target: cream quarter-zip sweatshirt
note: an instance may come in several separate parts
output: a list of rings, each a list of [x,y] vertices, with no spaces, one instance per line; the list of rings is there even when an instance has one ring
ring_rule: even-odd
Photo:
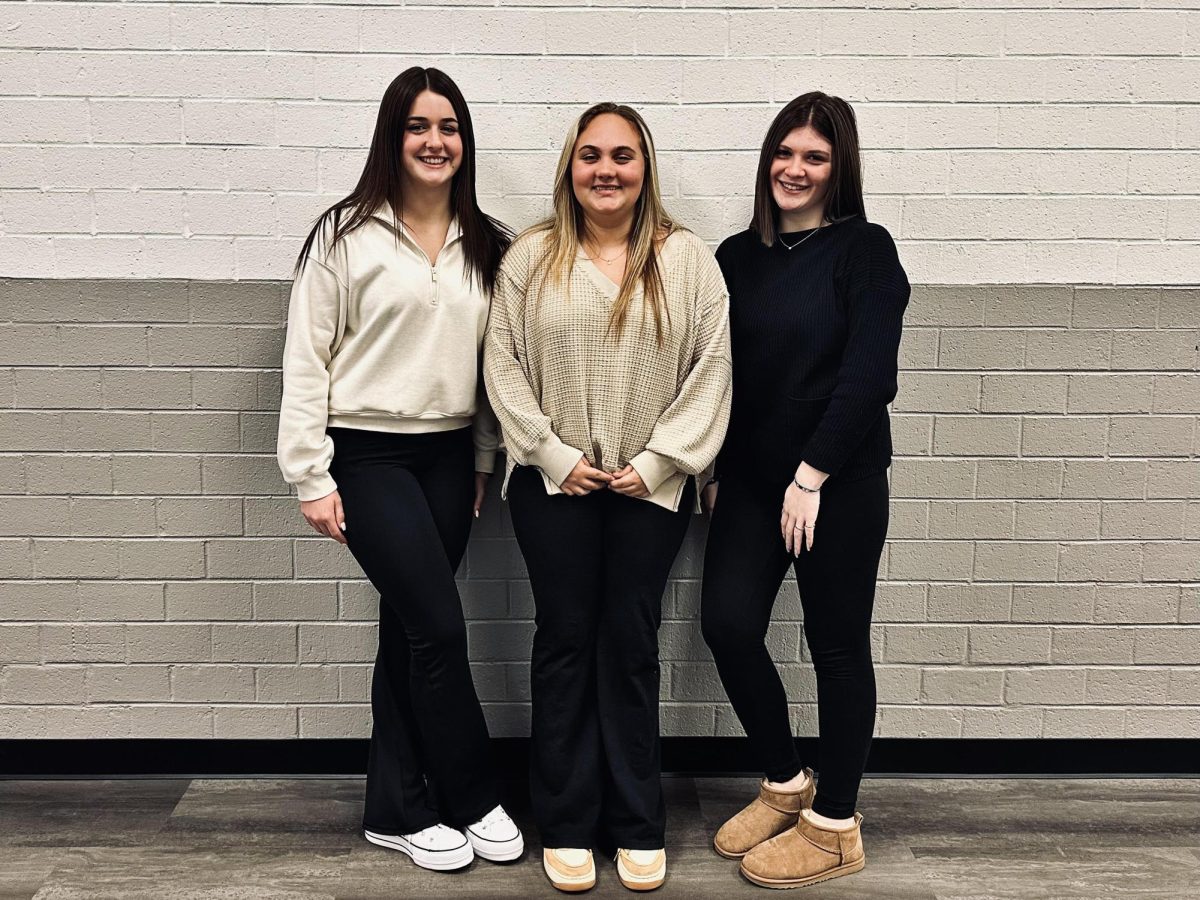
[[[319,499],[337,488],[329,473],[334,444],[325,432],[329,426],[404,433],[446,431],[473,425],[477,471],[492,472],[498,441],[497,430],[479,375],[481,350],[491,300],[475,279],[468,280],[458,222],[451,223],[444,246],[433,264],[386,204],[328,251],[322,233],[292,287],[283,362],[283,392],[276,453],[285,480],[296,485],[299,500]]]

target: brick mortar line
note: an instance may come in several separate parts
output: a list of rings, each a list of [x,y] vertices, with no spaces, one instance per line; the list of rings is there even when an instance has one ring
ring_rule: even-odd
[[[1150,60],[1194,59],[1197,55],[1186,50],[1175,52],[1143,53],[1090,51],[1070,54],[1058,49],[1042,53],[1030,52],[996,55],[959,49],[940,53],[930,49],[905,55],[871,49],[852,55],[841,53],[730,55],[728,46],[724,52],[668,53],[609,54],[604,52],[558,51],[549,49],[507,52],[467,49],[432,52],[415,51],[402,54],[417,61],[424,59],[466,58],[475,60],[522,61],[538,59],[586,62],[601,58],[619,61],[651,61],[667,63],[701,61],[737,62],[762,60],[788,62],[816,59],[860,59],[974,61],[1010,60],[1031,61],[1049,59]],[[337,57],[380,57],[389,55],[387,50],[346,48],[322,49],[308,46],[225,48],[216,49],[192,44],[166,48],[160,45],[133,46],[80,44],[76,45],[30,43],[1,49],[19,52],[55,52],[63,54],[98,53],[141,55],[168,53],[210,56],[262,56],[322,58]],[[1103,8],[1091,10],[1074,7],[970,7],[969,11],[1011,13],[1008,18],[1017,20],[1019,14],[1084,11],[1114,12]],[[542,13],[566,12],[570,14],[632,8],[642,13],[652,12],[631,2],[631,6],[574,7],[563,10],[545,7],[525,7]],[[902,13],[910,16],[934,13],[936,9],[905,9],[897,7],[872,7],[869,11],[879,13]],[[1196,11],[1195,7],[1145,7],[1128,12],[1188,13]],[[803,10],[807,12],[835,11],[839,8],[789,7],[765,7],[761,11]],[[457,7],[459,11],[482,10],[503,11],[520,7],[507,5],[496,7]],[[673,12],[694,15],[703,7],[679,7]],[[863,13],[863,7],[841,7],[849,13]],[[228,9],[233,4],[220,4]]]
[[[1200,61],[1200,53],[1189,55],[1102,55],[1093,53],[1067,57],[1049,55],[999,56],[914,55],[901,57],[864,54],[848,57],[817,55],[801,56],[723,57],[709,56],[675,57],[643,55],[623,57],[600,53],[588,56],[537,53],[496,57],[483,54],[456,53],[430,56],[439,61],[445,58],[526,62],[534,58],[548,61],[636,63],[658,62],[686,64],[690,62],[789,63],[835,60],[978,62],[988,63],[1012,60],[1025,62],[1134,60],[1148,67],[1161,60]],[[174,104],[195,103],[238,105],[259,104],[297,106],[334,106],[352,108],[377,108],[378,100],[320,96],[310,97],[234,97],[198,95],[96,94],[18,94],[0,94],[0,100],[21,101],[77,101],[114,104],[121,103]],[[1111,108],[1192,107],[1200,102],[1183,93],[1176,99],[1076,99],[1061,97],[1040,100],[1024,99],[1015,100],[938,98],[876,99],[857,101],[855,105],[862,108],[917,107],[989,107],[1004,109],[1019,107],[1044,108],[1085,106]],[[650,100],[639,102],[639,107],[650,109],[691,108],[756,108],[774,106],[776,101],[772,100]],[[519,106],[538,108],[579,105],[579,101],[548,99],[544,101],[480,101],[472,106],[500,109]],[[321,54],[303,51],[316,58],[340,55],[332,51]],[[345,53],[347,62],[366,54]],[[140,146],[174,145],[170,142],[151,142]],[[189,51],[168,52],[173,58]],[[94,144],[108,146],[117,142],[101,141]],[[232,56],[239,55],[237,51],[222,51]],[[304,55],[298,52],[279,55],[294,56]]]
[[[108,630],[127,626],[136,629],[165,626],[186,628],[210,625],[256,626],[270,628],[329,627],[372,628],[378,626],[378,619],[320,619],[298,620],[256,619],[165,619],[115,619],[17,619],[0,621],[0,625],[25,628],[34,627],[79,630],[93,629]],[[877,633],[913,628],[970,630],[987,629],[1030,629],[1071,631],[1088,630],[1125,631],[1129,629],[1180,632],[1194,631],[1197,623],[1166,620],[1153,622],[1105,621],[1020,622],[1002,621],[924,620],[919,622],[905,621],[877,621],[873,623]],[[933,660],[920,662],[887,660],[884,664],[901,667],[922,666],[944,666],[1007,667],[1033,665],[1060,667],[1067,663],[1033,660],[1006,662],[972,660],[968,663],[949,663]],[[482,625],[513,624],[525,626],[534,624],[532,618],[506,618],[468,619],[469,624]],[[1146,661],[1137,663],[1109,664],[1122,668],[1132,665],[1195,667],[1195,663]],[[663,624],[699,626],[699,618],[663,618]],[[778,627],[803,626],[804,618],[772,620]],[[711,656],[666,659],[671,662],[711,663]],[[1097,662],[1075,664],[1087,668],[1105,664]],[[191,664],[185,660],[176,660],[166,664]],[[499,661],[523,661],[480,659],[476,662]],[[369,658],[353,664],[371,664]],[[264,663],[242,661],[242,664],[260,665]],[[6,663],[1,665],[20,665],[24,663]]]
[[[268,0],[236,0],[220,5],[236,9],[291,9],[312,11],[327,10],[371,11],[381,8],[370,3],[316,2],[281,3]],[[1096,5],[1097,6],[1045,7],[1043,11],[1069,14],[1077,10],[1094,11],[1116,14],[1187,10],[1192,7],[1130,5],[1126,6]],[[969,4],[944,4],[910,7],[880,7],[885,10],[904,13],[919,12],[986,12],[996,9],[1011,9],[1029,13],[1030,7],[981,6]],[[822,4],[798,2],[739,6],[737,10],[772,11],[783,8],[844,10],[862,12],[858,7],[835,3]],[[404,8],[429,12],[444,12],[452,9],[493,11],[498,7],[476,3],[458,3],[450,0],[446,2],[413,3]],[[138,0],[135,5],[147,8],[164,7],[212,12],[222,0],[211,0],[205,3],[182,3],[177,0]],[[649,13],[665,15],[687,12],[704,12],[713,17],[722,14],[736,14],[736,10],[727,10],[719,6],[700,5],[688,7],[667,5],[646,9]],[[566,10],[575,12],[580,9],[564,3],[560,5],[523,2],[512,0],[500,8],[542,11]],[[67,8],[96,9],[95,0],[76,0],[61,5]],[[632,2],[619,2],[586,8],[590,10],[621,9],[639,5]],[[60,4],[42,1],[28,4],[33,8],[54,9]]]
[[[929,281],[912,283],[913,290],[921,292],[932,291],[942,293],[949,291],[970,295],[992,296],[998,290],[1018,289],[1024,292],[1048,291],[1054,294],[1139,291],[1166,292],[1193,291],[1200,290],[1200,282],[1183,285],[1173,283],[1149,282],[1122,284],[1091,282],[1053,282],[1039,281],[962,283]],[[148,284],[168,285],[185,289],[193,285],[205,288],[216,286],[240,287],[253,286],[280,286],[290,284],[290,279],[261,277],[244,279],[222,278],[202,278],[183,276],[168,276],[147,278],[129,277],[107,277],[49,276],[37,277],[0,275],[0,283],[31,284],[69,284],[84,287],[136,286]],[[1165,151],[1187,156],[1191,151]],[[221,324],[208,322],[195,322],[186,324]],[[185,324],[167,320],[164,324]]]
[[[310,547],[324,546],[320,539],[296,534],[261,534],[202,533],[169,535],[149,534],[122,536],[92,534],[88,535],[0,535],[0,542],[33,541],[41,543],[96,542],[138,543],[176,541],[183,542],[234,542],[242,544],[258,541],[302,543]],[[1141,547],[1186,545],[1200,542],[1199,536],[1141,538],[1137,537],[1054,538],[998,537],[958,538],[917,536],[888,538],[888,545],[965,544],[993,546],[1043,544],[1064,547],[1095,547],[1115,544]],[[1150,581],[1033,581],[988,579],[980,583],[1023,585],[1054,583],[1059,585],[1173,583],[1190,585],[1198,582],[1185,578],[1169,578]],[[888,585],[958,584],[962,581],[939,580],[917,581],[910,579],[884,580]],[[238,577],[218,576],[212,580],[248,582],[279,580],[268,575]],[[359,579],[334,579],[309,576],[297,576],[297,580],[309,582],[334,580],[359,583]],[[84,580],[118,582],[143,579],[103,576],[93,578],[84,576]],[[62,576],[50,576],[41,578],[5,580],[50,582],[75,579]],[[483,581],[492,582],[528,579],[486,577],[476,578],[467,576],[472,583]],[[150,580],[169,582],[192,580],[175,576],[146,576]],[[512,541],[508,537],[494,540]]]
[[[885,675],[912,674],[952,675],[965,673],[996,675],[1046,675],[1061,671],[1080,675],[1117,676],[1131,673],[1162,678],[1176,675],[1187,678],[1198,673],[1197,667],[1179,663],[1130,663],[1121,665],[1076,663],[1019,662],[1013,663],[901,663],[876,660],[875,666]],[[263,663],[240,661],[162,661],[142,663],[64,661],[10,664],[2,668],[31,672],[48,666],[75,671],[93,669],[109,672],[120,670],[152,670],[185,676],[194,670],[207,669],[232,670],[238,674],[288,675],[297,672],[357,675],[372,669],[373,661],[364,659],[315,662],[283,662]],[[521,671],[529,666],[528,657],[517,660],[471,660],[471,664],[479,668],[494,665]],[[663,660],[679,668],[690,667],[716,668],[710,660]],[[811,670],[808,658],[788,660],[782,664],[791,671]]]
[[[922,190],[907,191],[887,190],[864,191],[866,201],[876,198],[903,198],[947,202],[965,200],[1031,202],[1065,199],[1088,201],[1122,200],[1189,201],[1197,195],[1178,192],[1159,193],[1140,191],[1136,193],[1076,193],[1045,190],[1032,194],[1022,192],[962,191],[947,195],[944,191]],[[101,186],[91,187],[18,186],[3,187],[3,193],[14,194],[69,195],[120,194],[178,195],[182,198],[199,197],[205,198],[222,197],[254,198],[277,197],[296,199],[325,196],[340,197],[340,193],[294,190],[197,187],[139,187]],[[247,234],[205,231],[192,233],[197,238],[212,239],[235,235],[251,238],[291,238],[301,242],[306,234],[275,232]],[[61,232],[34,232],[51,236],[125,236],[136,234],[152,237],[177,236],[174,232],[119,232],[65,231]],[[730,200],[751,199],[749,194],[704,194],[663,191],[663,199],[712,200]],[[554,151],[511,148],[476,151],[481,156],[532,154],[551,156],[557,155]],[[545,196],[538,193],[488,193],[478,191],[481,200],[499,200],[510,197]],[[689,158],[708,151],[663,150],[657,154],[660,158],[678,155]],[[894,148],[863,153],[883,153],[932,152]],[[254,146],[258,149],[291,149],[264,145],[212,145],[224,148]],[[42,147],[24,143],[0,145],[4,149]],[[1057,150],[1034,150],[1013,152],[1072,152],[1064,147]],[[978,152],[997,153],[1008,152],[1009,148],[983,150]],[[247,279],[246,282],[271,283],[271,279]],[[79,147],[108,147],[112,145],[88,144]],[[731,151],[710,151],[715,154],[731,155]],[[1189,151],[1168,150],[1162,152],[1185,153]],[[344,148],[349,152],[361,152],[356,149]],[[180,144],[189,148],[200,145]]]
[[[173,142],[125,142],[43,140],[39,141],[0,142],[0,148],[34,148],[120,150],[150,148],[274,150],[306,150],[330,152],[364,152],[366,147],[360,142],[345,145],[317,144]],[[1065,155],[1079,151],[1136,154],[1166,154],[1187,155],[1196,145],[1128,147],[1073,144],[1068,146],[1058,145],[901,145],[873,144],[868,151],[873,153],[914,151],[956,153],[987,152],[1039,152]],[[1017,104],[971,103],[967,101],[945,101],[940,103],[914,102],[875,105],[908,108],[929,106],[962,107],[989,106],[997,109],[1021,106],[1036,109],[1083,106],[1090,108],[1109,106],[1116,110],[1136,110],[1146,108],[1188,109],[1200,103],[1172,101],[1108,103],[1078,101],[1067,104],[1036,102]],[[644,109],[665,110],[669,109],[730,108],[773,110],[779,105],[774,101],[754,104],[730,102],[699,104],[682,103],[664,104],[638,103]],[[745,144],[698,149],[680,148],[664,145],[661,152],[701,155],[746,152]],[[506,147],[477,147],[479,154],[525,155],[555,153],[554,148]],[[546,101],[538,107],[579,108],[580,101]],[[49,100],[48,96],[10,96],[2,99]],[[378,104],[363,101],[357,104],[365,110]],[[856,106],[869,108],[873,104],[860,102]],[[313,102],[313,106],[326,106],[331,104]],[[1138,197],[1142,195],[1134,193],[1120,196]],[[102,186],[101,190],[119,190]]]
[[[912,409],[894,410],[890,412],[893,418],[927,418],[979,420],[1046,419],[1128,419],[1132,418],[1195,419],[1200,416],[1200,412],[1183,412],[1176,410],[1101,411],[1095,410],[1042,411],[956,411]],[[233,416],[237,415],[278,416],[273,408],[249,409],[234,407],[166,407],[144,408],[92,407],[0,407],[0,414],[12,414],[45,416],[90,414],[151,415]],[[0,455],[79,453],[83,454],[150,455],[160,454],[274,456],[273,451],[257,451],[194,449],[139,449],[115,450],[45,447],[19,451],[6,449]],[[952,454],[894,454],[893,459],[955,458]],[[1200,380],[1200,370],[1158,370],[1155,374],[1166,376],[1193,376]],[[1153,377],[1142,373],[1106,370],[1090,370],[1070,374],[1131,375]],[[1099,455],[1063,455],[1037,458],[1093,460],[1107,458]],[[1064,374],[1063,370],[1005,373],[1005,377],[1014,374],[1054,376]],[[84,367],[64,366],[50,371],[72,370],[79,371],[99,371]],[[978,375],[978,371],[961,370],[949,373]],[[177,369],[150,368],[143,371],[182,371]],[[941,374],[946,370],[939,370],[916,374]],[[202,367],[199,371],[229,371]],[[901,370],[901,381],[905,373],[914,370]],[[1146,459],[1156,459],[1161,457],[1138,457]]]
[[[0,704],[0,708],[29,709],[44,705],[49,706],[109,707],[138,705],[169,706],[187,706],[217,708],[237,707],[258,709],[271,708],[306,708],[317,707],[344,708],[369,707],[369,701],[353,700],[287,700],[230,702],[195,700],[164,699],[147,700],[73,700],[57,702],[19,703]],[[1061,709],[1075,710],[1092,708],[1129,710],[1182,709],[1200,711],[1200,706],[1191,703],[1169,702],[1160,704],[1142,703],[1103,703],[1092,699],[1075,703],[1059,703],[1032,701],[1006,705],[1006,701],[981,702],[957,704],[941,702],[897,701],[879,701],[880,708],[977,710],[983,712],[1006,710]],[[662,705],[682,705],[730,709],[727,700],[699,700],[666,697],[659,700]],[[528,706],[528,699],[516,698],[481,700],[484,705],[501,705]],[[790,708],[816,707],[815,697],[789,703]]]

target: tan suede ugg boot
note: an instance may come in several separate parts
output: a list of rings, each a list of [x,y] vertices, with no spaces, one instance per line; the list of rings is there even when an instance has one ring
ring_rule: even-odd
[[[842,830],[833,830],[817,826],[801,815],[795,827],[757,846],[743,858],[739,871],[751,882],[768,888],[792,888],[805,886],[859,871],[865,864],[860,828],[862,817],[856,813],[853,826]]]
[[[812,770],[807,768],[803,771],[808,777],[808,784],[803,790],[792,792],[777,791],[768,787],[765,780],[759,783],[759,796],[741,811],[724,823],[714,838],[714,849],[722,856],[732,859],[740,859],[755,846],[795,825],[802,809],[811,807],[815,796],[815,786]]]

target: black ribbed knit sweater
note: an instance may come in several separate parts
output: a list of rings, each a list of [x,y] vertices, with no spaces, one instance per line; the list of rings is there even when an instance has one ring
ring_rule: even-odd
[[[779,242],[767,248],[750,229],[724,240],[716,255],[730,292],[733,387],[731,423],[716,469],[720,478],[739,477],[781,491],[802,460],[843,482],[881,471],[890,464],[892,447],[887,407],[897,392],[897,361],[903,316],[911,290],[891,236],[884,227],[854,216],[816,231],[783,234],[792,251]]]

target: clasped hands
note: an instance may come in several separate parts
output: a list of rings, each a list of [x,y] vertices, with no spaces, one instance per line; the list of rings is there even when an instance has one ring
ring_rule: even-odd
[[[606,488],[627,496],[641,498],[649,496],[650,492],[635,469],[629,464],[614,473],[609,473],[594,467],[584,455],[576,464],[570,473],[560,486],[564,493],[576,496],[582,496],[597,490]]]

